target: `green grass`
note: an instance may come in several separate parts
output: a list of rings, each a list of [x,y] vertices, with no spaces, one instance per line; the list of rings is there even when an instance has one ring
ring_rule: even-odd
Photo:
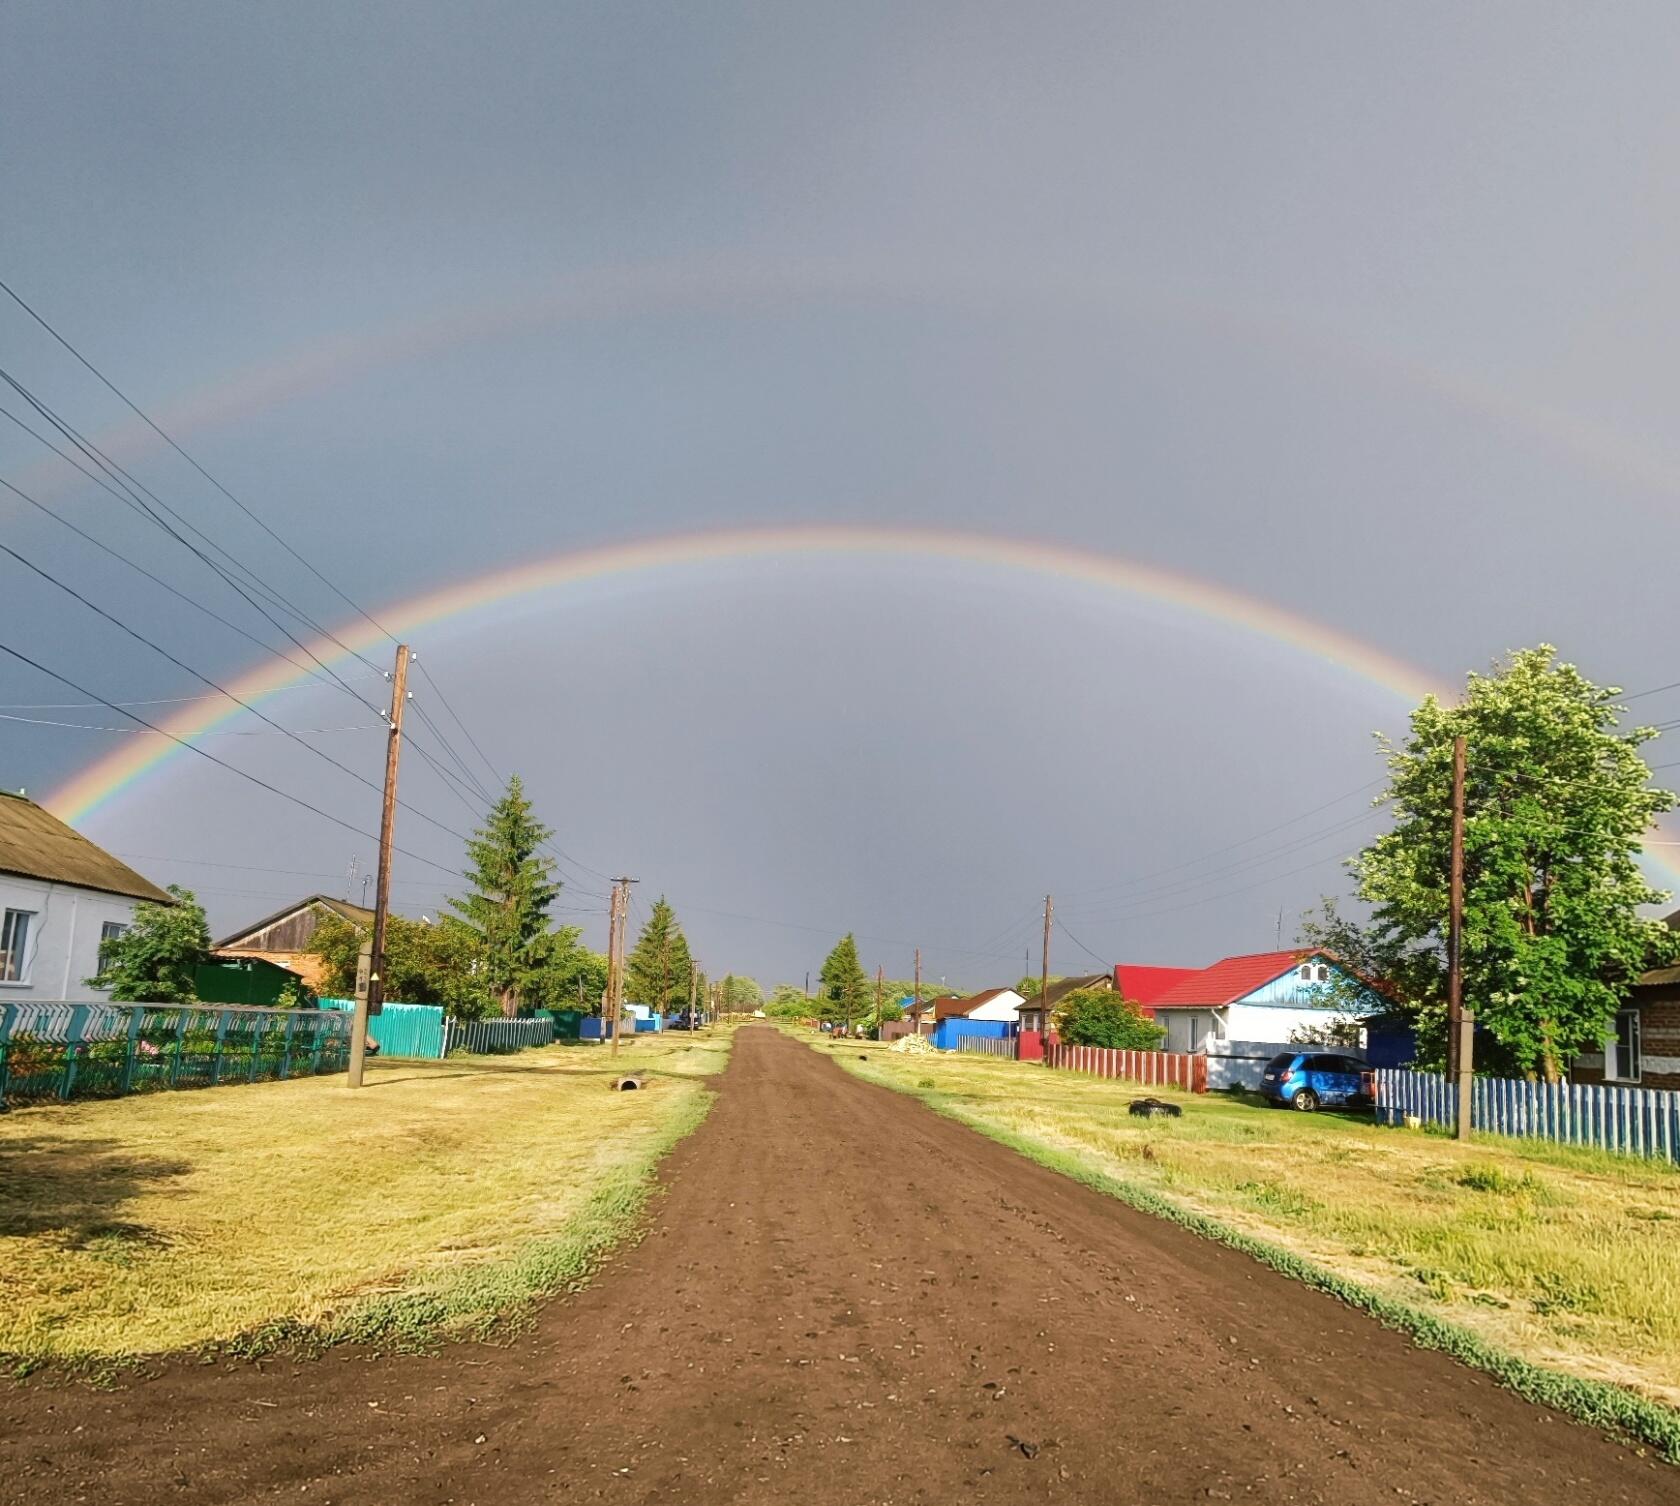
[[[208,1348],[248,1354],[353,1341],[404,1349],[521,1324],[541,1298],[581,1282],[612,1246],[633,1233],[659,1158],[702,1119],[713,1095],[704,1080],[726,1062],[730,1037],[722,1031],[702,1037],[640,1037],[614,1060],[598,1046],[557,1046],[513,1055],[372,1063],[366,1089],[351,1094],[336,1077],[17,1110],[0,1123],[0,1364],[17,1374],[47,1363],[92,1374],[155,1353]],[[632,1069],[650,1085],[639,1093],[611,1093],[609,1080]]]
[[[907,1059],[868,1045],[838,1057],[848,1071],[918,1097],[938,1111],[1092,1186],[1247,1252],[1491,1373],[1528,1396],[1644,1440],[1680,1457],[1680,1267],[1680,1173],[1662,1164],[1555,1146],[1483,1138],[1467,1145],[1422,1132],[1377,1128],[1365,1117],[1271,1112],[1254,1100],[1149,1089],[1182,1105],[1180,1120],[1133,1120],[1125,1109],[1140,1087],[978,1056]]]

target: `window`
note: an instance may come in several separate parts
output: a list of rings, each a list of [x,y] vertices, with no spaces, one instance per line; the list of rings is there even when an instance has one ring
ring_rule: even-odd
[[[1328,982],[1330,977],[1330,970],[1327,964],[1320,963],[1316,965],[1315,974],[1317,982],[1322,983]]]
[[[28,960],[27,949],[29,933],[33,912],[7,909],[0,920],[0,982],[25,982]]]
[[[1313,978],[1313,968],[1311,964],[1302,964],[1299,969],[1299,978],[1304,982],[1311,982]]]
[[[130,926],[126,923],[106,921],[102,924],[97,964],[97,972],[102,975],[107,971],[110,961],[110,949],[112,944],[128,933]]]
[[[1619,1012],[1614,1023],[1613,1033],[1606,1038],[1605,1063],[1605,1076],[1608,1081],[1639,1082],[1641,1074],[1641,1045],[1640,1016],[1637,1010],[1630,1009]]]

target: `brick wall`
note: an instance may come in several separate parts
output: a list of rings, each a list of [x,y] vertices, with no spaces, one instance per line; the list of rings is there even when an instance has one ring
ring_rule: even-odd
[[[1630,1004],[1640,1010],[1642,1071],[1640,1087],[1680,1090],[1680,984],[1634,988]],[[1572,1080],[1584,1083],[1604,1082],[1603,1055],[1597,1053],[1579,1057],[1571,1073]]]

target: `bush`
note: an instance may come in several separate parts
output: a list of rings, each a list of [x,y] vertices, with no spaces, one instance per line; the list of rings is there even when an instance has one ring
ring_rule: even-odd
[[[1121,996],[1111,991],[1095,989],[1079,989],[1068,994],[1056,1011],[1054,1021],[1056,1031],[1065,1044],[1115,1049],[1148,1050],[1158,1049],[1165,1035],[1164,1028],[1147,1019]]]

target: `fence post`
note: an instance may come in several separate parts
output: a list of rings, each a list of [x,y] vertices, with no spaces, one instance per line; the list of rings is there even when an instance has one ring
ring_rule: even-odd
[[[327,1021],[327,1011],[317,1010],[316,1017],[312,1022],[310,1068],[311,1075],[320,1075],[320,1061],[325,1031],[323,1027]]]
[[[129,1006],[124,1060],[119,1081],[119,1094],[126,1095],[132,1091],[140,1033],[144,1012],[144,1005]]]
[[[223,1054],[226,1032],[230,1016],[228,1011],[224,1009],[218,1012],[218,1018],[213,1045],[211,1082],[213,1086],[220,1084],[223,1059]]]
[[[84,1034],[88,1011],[85,1006],[73,1006],[71,1011],[60,1096],[65,1101],[72,1096],[77,1075],[79,1051],[84,1042]]]
[[[287,1011],[280,1074],[281,1081],[287,1080],[289,1075],[293,1035],[295,1024],[295,1011]]]

